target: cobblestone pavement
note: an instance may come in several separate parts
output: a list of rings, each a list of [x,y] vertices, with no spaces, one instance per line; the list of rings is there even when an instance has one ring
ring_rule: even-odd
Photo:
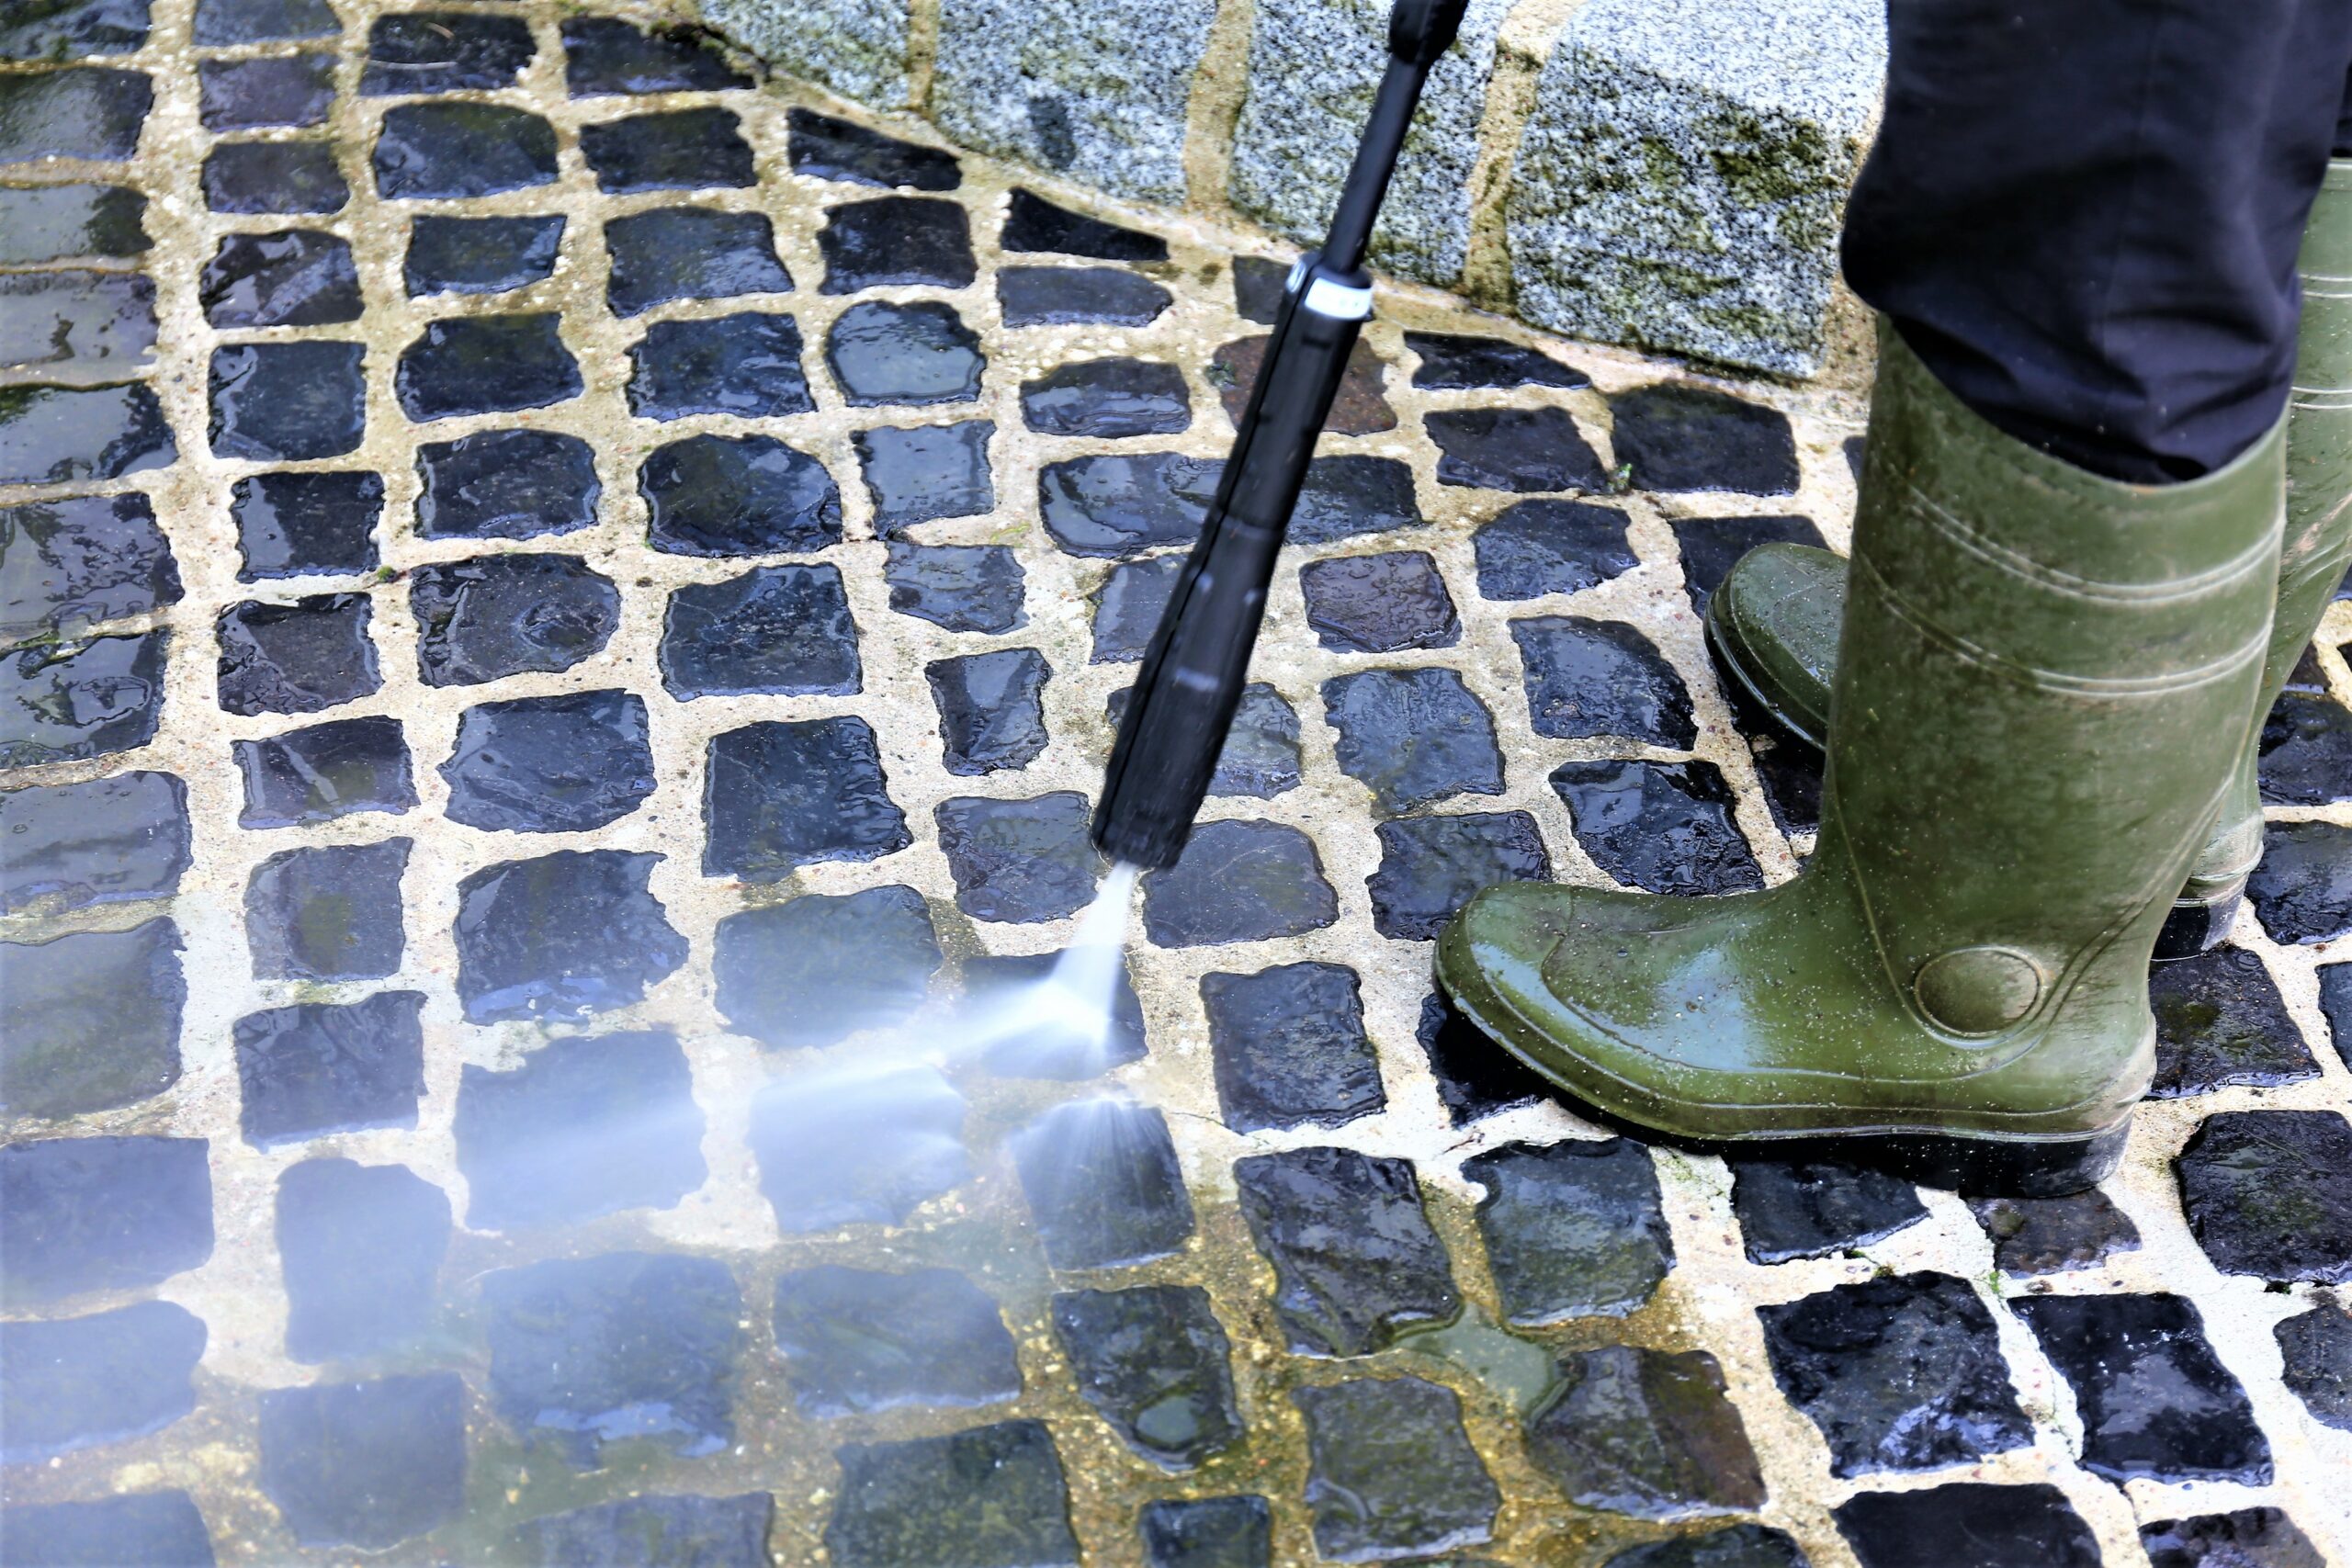
[[[2270,851],[2230,946],[2161,976],[2162,1076],[2117,1179],[2077,1200],[1982,1205],[1830,1167],[1724,1163],[1604,1135],[1547,1100],[1431,1004],[1427,938],[1476,884],[1540,874],[1702,894],[1787,877],[1807,842],[1815,781],[1736,729],[1702,657],[1695,605],[1752,541],[1844,536],[1859,422],[1835,395],[1702,384],[1668,367],[1471,321],[1436,295],[1385,293],[1278,580],[1254,692],[1193,849],[1148,883],[1108,1063],[1045,1035],[984,1040],[975,1012],[1065,948],[1101,874],[1081,836],[1114,705],[1215,472],[1283,265],[1267,246],[1094,204],[1012,170],[888,139],[669,36],[553,3],[418,10],[306,0],[81,0],[0,12],[0,750],[5,886],[0,1424],[8,1562],[1209,1564],[1411,1559],[1638,1568],[2352,1563],[2352,613],[2340,604],[2264,737]]]

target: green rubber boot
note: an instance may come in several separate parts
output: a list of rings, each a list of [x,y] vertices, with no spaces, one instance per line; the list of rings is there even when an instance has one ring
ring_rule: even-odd
[[[2305,302],[2287,442],[2289,524],[2273,632],[2257,712],[2266,716],[2314,631],[2352,554],[2352,159],[2333,163],[2309,223],[2301,261]],[[1705,630],[1716,664],[1739,707],[1801,744],[1817,750],[1825,735],[1846,588],[1846,563],[1829,551],[1772,543],[1745,555],[1710,600]],[[2231,793],[2159,935],[2154,956],[2160,962],[2188,957],[2219,943],[2233,919],[2263,844],[2256,748],[2251,741],[2237,764]]]
[[[2085,1187],[2111,1170],[2154,1064],[2146,967],[2153,942],[2253,730],[2280,557],[2283,426],[2224,470],[2185,485],[2143,488],[2096,478],[2000,434],[1952,397],[1891,332],[1883,332],[1828,743],[1819,845],[1797,880],[1757,894],[1691,899],[1534,883],[1482,891],[1441,935],[1438,976],[1465,1015],[1515,1055],[1608,1117],[1682,1140],[1835,1139],[1837,1156],[1890,1165],[1914,1179],[1975,1193],[2049,1194]]]

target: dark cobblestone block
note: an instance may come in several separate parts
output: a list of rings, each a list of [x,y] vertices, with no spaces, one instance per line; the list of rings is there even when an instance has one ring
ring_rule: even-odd
[[[466,1473],[464,1382],[456,1372],[441,1372],[347,1383],[320,1384],[265,1392],[259,1397],[260,1490],[277,1507],[296,1541],[307,1547],[349,1546],[376,1551],[428,1532],[457,1517],[463,1506]]]
[[[198,45],[222,46],[261,41],[329,37],[339,31],[340,24],[328,0],[198,0],[194,34]]]
[[[2040,1568],[2100,1568],[2102,1559],[2095,1536],[2057,1487],[2045,1483],[2013,1485],[1954,1483],[1931,1488],[1896,1493],[1861,1493],[1832,1510],[1838,1527],[1863,1568],[2014,1568],[2030,1562]]]
[[[313,460],[339,456],[357,448],[366,428],[364,347],[357,343],[310,341],[247,344],[217,349],[211,358],[209,441],[217,457],[264,462]]]
[[[89,1501],[14,1506],[0,1509],[0,1532],[14,1540],[40,1541],[44,1568],[116,1568],[134,1563],[145,1568],[215,1568],[216,1562],[204,1521],[193,1500],[182,1490],[121,1494]]]
[[[379,16],[371,25],[359,91],[366,96],[425,95],[467,90],[492,90],[512,86],[537,49],[527,24],[519,17],[480,13],[442,11]]]
[[[1592,862],[1613,879],[1654,894],[1714,895],[1761,888],[1762,874],[1732,815],[1736,796],[1717,767],[1703,761],[1673,763],[1606,760],[1565,763],[1551,775],[1551,785],[1569,808],[1575,836]]]
[[[986,361],[978,337],[949,305],[936,301],[900,303],[864,300],[846,309],[829,331],[826,348],[827,362],[847,401],[854,406],[921,405],[969,401],[978,398]]]
[[[571,96],[652,94],[677,91],[725,90],[752,86],[752,79],[734,70],[717,47],[715,36],[683,25],[641,28],[620,18],[580,16],[564,17],[560,26],[565,55],[567,87]]]
[[[130,188],[98,184],[68,184],[0,189],[0,265],[39,265],[86,258],[127,258],[143,254],[151,245],[143,223],[148,198]]]
[[[1143,878],[1143,923],[1149,941],[1162,947],[1182,947],[1294,936],[1331,925],[1338,918],[1338,897],[1326,879],[1313,841],[1296,828],[1272,822],[1231,819],[1197,824],[1177,863]]]
[[[559,331],[560,317],[553,312],[530,312],[434,321],[401,355],[394,385],[404,412],[414,421],[546,407],[578,396],[583,385],[579,367]]]
[[[1831,1451],[1833,1473],[1841,1477],[1967,1463],[2031,1442],[2031,1428],[2011,1389],[1991,1314],[1966,1281],[1940,1273],[1893,1275],[1837,1286],[1792,1303],[1758,1307],[1777,1381],[1787,1396],[1820,1427]]]
[[[627,1005],[641,998],[647,986],[669,976],[684,961],[686,945],[646,886],[657,854],[612,851],[566,852],[492,865],[461,880],[455,936],[458,961],[457,988],[469,1022],[485,1023],[513,1019],[564,1020]]]
[[[1387,363],[1367,344],[1359,342],[1349,355],[1324,431],[1343,434],[1368,434],[1396,429],[1396,412],[1385,395]],[[1251,392],[1260,375],[1272,333],[1227,342],[1214,352],[1204,376],[1216,390],[1228,420],[1238,427],[1244,417]]]
[[[378,811],[402,814],[418,804],[412,775],[409,752],[398,719],[381,716],[331,721],[255,740],[232,740],[232,752],[243,784],[244,801],[238,826],[248,829],[283,828],[326,821],[356,812]]]
[[[131,772],[81,783],[24,787],[0,793],[0,840],[9,846],[0,863],[0,910],[61,913],[87,907],[169,896],[175,891],[189,863],[189,823],[183,782],[168,773]]]
[[[808,552],[837,543],[842,538],[839,491],[829,471],[815,458],[767,435],[731,436],[696,435],[655,448],[640,468],[638,483],[650,513],[649,543],[668,553],[709,557]]]
[[[1081,1291],[1057,1294],[1052,1301],[1053,1324],[1080,1394],[1130,1447],[1166,1471],[1189,1470],[1240,1440],[1244,1434],[1228,1367],[1228,1342],[1204,1291],[1194,1286],[1147,1285],[1120,1291]]]
[[[1046,750],[1047,739],[1041,694],[1052,673],[1042,654],[1033,649],[1013,649],[932,661],[924,669],[938,715],[947,772],[961,776],[975,776],[1000,770],[1024,768]]]
[[[2253,1111],[2210,1116],[2188,1143],[2177,1164],[2186,1213],[2200,1247],[2220,1270],[2276,1280],[2352,1281],[2352,1123],[2330,1111]]]
[[[2273,1087],[2319,1077],[2320,1070],[2260,957],[2245,950],[2223,946],[2179,962],[2154,966],[2150,978],[2151,1004],[2157,1021],[2157,1065],[2151,1097],[2167,1098],[2203,1093],[2233,1084]]]
[[[1626,515],[1614,506],[1538,498],[1512,504],[1477,530],[1474,537],[1480,593],[1490,600],[1515,601],[1577,592],[1616,578],[1640,564],[1628,541]]]
[[[133,1104],[166,1090],[181,1077],[179,1033],[187,989],[178,955],[183,944],[173,921],[159,917],[125,931],[76,931],[39,943],[0,942],[0,1109],[13,1115],[58,1119]]]
[[[1790,543],[1823,548],[1826,543],[1812,519],[1799,515],[1744,516],[1675,519],[1670,524],[1678,544],[1686,591],[1695,615],[1703,615],[1709,597],[1745,553],[1766,543]]]
[[[1687,750],[1695,744],[1697,733],[1689,688],[1647,637],[1629,624],[1575,615],[1527,617],[1509,623],[1524,664],[1524,682],[1532,720],[1537,734],[1562,739],[1620,737],[1668,749]]]
[[[83,67],[0,75],[0,167],[53,156],[119,163],[133,156],[153,97],[152,83],[143,72]]]
[[[364,592],[313,595],[281,604],[243,601],[220,612],[216,624],[220,650],[217,671],[218,699],[222,709],[236,715],[316,712],[368,695],[381,686],[377,659],[368,634],[372,604]]]
[[[1223,470],[1221,462],[1170,453],[1088,455],[1045,465],[1039,475],[1039,506],[1044,525],[1059,547],[1075,556],[1123,558],[1162,546],[1190,543],[1201,527]]]
[[[226,235],[198,279],[198,295],[211,326],[228,328],[320,325],[356,321],[362,309],[358,282],[348,244],[339,238],[318,231],[290,230],[273,233]]]
[[[1747,1157],[1729,1161],[1734,1178],[1732,1204],[1749,1262],[1771,1264],[1848,1252],[1877,1243],[1927,1218],[1928,1212],[1912,1184],[1879,1170],[1823,1161]]]
[[[1757,1524],[1741,1524],[1701,1534],[1685,1535],[1633,1548],[1609,1558],[1603,1568],[1809,1568],[1809,1562],[1793,1540],[1781,1531]]]
[[[0,59],[14,61],[52,61],[128,52],[137,50],[148,38],[150,23],[148,0],[54,0],[50,4],[29,6],[0,21]]]
[[[672,594],[665,614],[658,660],[666,689],[680,699],[761,693],[797,694],[849,694],[860,691],[863,680],[856,629],[838,567],[822,564],[761,567],[719,583],[684,585]]]
[[[1084,323],[1130,327],[1147,326],[1172,304],[1172,295],[1157,283],[1119,267],[1015,266],[1004,266],[995,274],[999,303],[1004,325],[1013,327]]]
[[[2313,1419],[2328,1427],[2352,1431],[2352,1313],[2323,1301],[2306,1311],[2276,1323],[2273,1332],[2281,1355],[2283,1382],[2302,1403]]]
[[[1193,1230],[1194,1215],[1162,1112],[1117,1099],[1101,1098],[1060,1103],[1015,1134],[1010,1147],[1046,1262],[1057,1270],[1127,1267],[1176,1252]]]
[[[923,1005],[944,957],[926,905],[919,894],[905,886],[888,886],[842,896],[810,895],[728,916],[718,922],[715,963],[718,1007],[732,1028],[774,1046],[833,1045],[860,1030],[894,1025]]]
[[[1025,625],[1023,570],[1011,547],[929,547],[893,541],[888,544],[885,574],[891,610],[931,622],[950,631],[1000,633]]]
[[[420,678],[430,687],[478,683],[527,671],[561,671],[605,647],[619,622],[619,595],[614,584],[573,556],[531,554],[500,554],[418,568],[409,575],[411,610],[418,626],[417,652]]]
[[[991,421],[978,420],[952,424],[907,428],[877,427],[856,432],[854,440],[866,486],[875,504],[875,531],[887,538],[906,525],[940,518],[981,515],[993,511],[996,503],[987,452],[996,428]]]
[[[1022,384],[1021,396],[1024,423],[1031,431],[1055,435],[1114,438],[1179,433],[1191,427],[1189,394],[1181,370],[1171,363],[1127,358],[1102,358],[1066,364]]]
[[[1462,1309],[1445,1252],[1423,1212],[1412,1163],[1335,1147],[1308,1147],[1240,1158],[1233,1167],[1240,1207],[1260,1251],[1267,1257],[1276,1276],[1275,1309],[1293,1353],[1345,1358],[1375,1353],[1412,1328],[1451,1322]]]
[[[674,1035],[654,1030],[553,1040],[535,1049],[513,1070],[494,1071],[468,1063],[462,1069],[453,1128],[458,1166],[469,1186],[467,1224],[477,1231],[571,1224],[629,1209],[669,1209],[702,1187],[709,1173],[699,1148],[706,1122],[693,1098],[689,1065]]]
[[[2140,1538],[2153,1568],[2326,1568],[2319,1550],[2279,1508],[2258,1505],[2229,1513],[2159,1521],[2140,1527]]]
[[[422,444],[417,452],[423,491],[416,502],[416,528],[423,538],[523,538],[571,532],[594,524],[601,491],[591,446],[579,437],[552,432],[516,429],[476,432],[449,442]]]
[[[935,809],[941,846],[956,883],[957,907],[978,919],[1033,924],[1073,915],[1092,902],[1102,868],[1102,858],[1088,838],[1091,804],[1078,792],[1057,792],[1024,801],[965,796],[943,801]]]
[[[199,62],[200,118],[206,129],[219,132],[281,126],[310,127],[323,123],[334,96],[334,56],[317,53]]]
[[[1291,1396],[1306,1421],[1310,1467],[1306,1491],[1317,1555],[1343,1562],[1376,1561],[1442,1551],[1488,1540],[1501,1501],[1499,1491],[1463,1430],[1460,1398],[1451,1390],[1413,1377],[1360,1380],[1294,1389]]]
[[[739,118],[729,109],[705,107],[639,115],[581,127],[580,147],[603,192],[616,194],[652,190],[750,186],[755,183],[752,149],[741,136]]]
[[[729,875],[752,882],[775,882],[802,865],[831,860],[868,860],[894,852],[911,842],[902,813],[889,795],[874,731],[862,718],[849,716],[807,721],[758,723],[716,736],[709,744],[704,807],[707,837],[703,869],[706,875]]]
[[[847,1224],[900,1224],[921,1205],[966,1183],[973,1174],[961,1140],[966,1104],[944,1077],[928,1066],[874,1072],[823,1074],[775,1080],[758,1092],[751,1105],[748,1142],[759,1166],[762,1190],[773,1208],[779,1230],[786,1235],[827,1233]]]
[[[1221,750],[1208,789],[1211,795],[1271,798],[1296,787],[1300,782],[1299,723],[1295,713],[1270,683],[1255,682],[1247,685]],[[1108,721],[1114,730],[1124,716],[1131,687],[1114,692],[1107,703]]]
[[[299,1361],[318,1362],[398,1349],[428,1333],[435,1314],[435,1284],[452,1234],[450,1203],[443,1190],[400,1165],[368,1166],[341,1158],[317,1158],[290,1165],[277,1179],[275,1227],[288,1301],[287,1355]]]
[[[836,1450],[842,1471],[841,1489],[823,1536],[831,1562],[840,1568],[891,1568],[951,1560],[978,1568],[1078,1568],[1080,1547],[1070,1529],[1063,1470],[1046,1425],[1025,1419],[896,1442],[847,1445]]]
[[[1035,988],[1050,979],[1066,952],[1032,954],[978,954],[964,960],[961,976],[965,996],[988,1040],[979,1057],[983,1069],[997,1076],[1069,1081],[1083,1081],[1141,1058],[1148,1053],[1145,1026],[1139,1000],[1123,963],[1112,975],[1106,1013],[1083,1025],[1037,1008]]]
[[[1550,1086],[1464,1019],[1441,991],[1424,998],[1417,1028],[1417,1041],[1422,1049],[1453,1126],[1462,1127],[1491,1115],[1549,1099]]]
[[[1534,348],[1490,337],[1409,332],[1404,333],[1405,345],[1420,359],[1411,382],[1416,388],[1445,390],[1537,386],[1578,389],[1591,384],[1589,377]]]
[[[520,109],[474,102],[398,104],[386,110],[372,160],[379,193],[388,200],[472,197],[548,184],[557,178],[556,138],[551,125],[540,116]]]
[[[1411,468],[1398,459],[1353,453],[1319,457],[1311,463],[1286,536],[1292,543],[1314,545],[1428,524],[1416,500]]]
[[[890,286],[933,286],[951,289],[967,288],[978,276],[966,209],[955,201],[905,197],[887,197],[831,207],[816,239],[826,267],[820,292],[836,295]]]
[[[1792,494],[1800,481],[1793,435],[1785,413],[1724,392],[1690,383],[1660,382],[1611,397],[1612,443],[1619,464],[1631,466],[1634,487],[1649,491],[1731,491],[1760,495]]]
[[[213,1250],[212,1196],[206,1140],[148,1136],[101,1136],[25,1141],[0,1146],[0,1220],[9,1239],[8,1269],[0,1274],[0,1303],[14,1310],[40,1306],[87,1292],[132,1290],[149,1286],[205,1263]]]
[[[559,1259],[491,1272],[481,1280],[492,1404],[529,1446],[547,1442],[577,1470],[602,1467],[605,1443],[647,1438],[684,1459],[719,1452],[735,1439],[731,1389],[741,1348],[743,1300],[727,1266],[708,1258],[617,1251],[590,1258]]]
[[[1430,556],[1415,550],[1333,558],[1306,563],[1299,571],[1307,621],[1325,649],[1342,652],[1385,653],[1406,649],[1452,647],[1460,640],[1461,626],[1453,602]]]
[[[1265,1497],[1257,1495],[1237,1495],[1207,1498],[1146,1502],[1137,1517],[1148,1568],[1272,1568],[1272,1510]]]
[[[1748,737],[1751,757],[1762,792],[1776,827],[1785,835],[1817,833],[1820,825],[1822,771],[1820,761],[1798,747],[1766,737]]]
[[[100,637],[85,642],[33,647],[0,660],[0,766],[21,767],[102,756],[145,745],[155,734],[163,705],[165,631],[130,637]]]
[[[106,622],[149,613],[183,598],[178,570],[146,496],[135,492],[108,497],[71,497],[0,508],[0,640],[76,636]]]
[[[1383,850],[1380,867],[1367,879],[1375,927],[1383,936],[1406,941],[1430,941],[1470,897],[1487,886],[1512,881],[1549,880],[1550,862],[1532,815],[1521,810],[1399,818],[1379,824],[1376,830]]]
[[[1184,557],[1172,554],[1117,564],[1106,576],[1096,594],[1089,663],[1134,662],[1143,659],[1184,565]]]
[[[2247,894],[2265,929],[2273,940],[2286,944],[2327,942],[2352,931],[2352,829],[2324,821],[2273,822],[2267,827],[2264,856],[2249,880]]]
[[[658,321],[650,325],[643,339],[630,350],[632,373],[628,390],[632,412],[641,419],[672,420],[700,414],[722,414],[751,418],[782,417],[815,410],[801,363],[802,341],[796,321],[788,315],[745,312],[726,317]]]
[[[38,484],[118,478],[170,465],[177,456],[176,445],[153,393],[142,384],[89,388],[28,386],[0,388],[0,484]]]
[[[305,1003],[253,1013],[235,1021],[233,1045],[242,1099],[241,1127],[245,1141],[261,1149],[330,1134],[389,1127],[413,1127],[424,1085],[420,1013],[424,998],[418,991],[395,991],[375,994],[353,1004]]]
[[[544,1517],[517,1527],[512,1537],[522,1561],[540,1568],[768,1568],[767,1540],[775,1510],[774,1496],[763,1492],[720,1498],[689,1495],[648,1495]]]
[[[374,570],[378,559],[372,532],[382,509],[384,488],[380,476],[364,472],[283,472],[254,475],[235,481],[231,512],[237,527],[243,565],[237,576],[241,581],[322,573],[350,575]]]
[[[0,365],[28,367],[77,380],[134,373],[152,359],[156,333],[153,284],[145,275],[63,270],[0,276]]]
[[[1626,1138],[1598,1141],[1569,1140],[1544,1146],[1516,1142],[1464,1161],[1464,1176],[1487,1189],[1476,1210],[1507,1319],[1516,1325],[1544,1325],[1582,1316],[1623,1316],[1645,1304],[1675,1265],[1674,1249],[1648,1148]]]
[[[10,1323],[6,1359],[0,1362],[0,1462],[19,1465],[57,1459],[68,1453],[127,1440],[160,1430],[193,1411],[197,1400],[190,1377],[207,1342],[207,1325],[177,1303],[148,1302],[78,1318]]]
[[[2352,798],[2352,709],[2328,697],[2290,693],[2283,694],[2268,716],[2261,735],[2258,770],[2261,796],[2267,803],[2295,805],[2328,805]]]
[[[2352,963],[2322,965],[2317,972],[2320,1009],[2328,1028],[2330,1042],[2338,1056],[2348,1067],[2352,1067]]]
[[[1353,971],[1336,964],[1305,963],[1279,965],[1250,975],[1212,973],[1201,979],[1221,1110],[1227,1127],[1242,1133],[1309,1124],[1338,1126],[1381,1111],[1386,1104],[1375,1051],[1363,1028],[1360,982]]]
[[[244,897],[245,928],[256,978],[344,981],[387,977],[400,968],[404,945],[400,889],[412,850],[411,840],[400,838],[368,845],[323,845],[285,851],[268,857],[252,873]]]
[[[1437,474],[1441,484],[1503,490],[1518,493],[1605,489],[1607,481],[1597,458],[1566,410],[1470,409],[1435,412],[1423,416],[1426,431],[1441,450]]]
[[[2284,691],[2300,694],[2323,696],[2328,694],[2329,681],[2318,660],[2318,645],[2314,643],[2305,647],[2286,680]]]
[[[1023,1386],[1014,1344],[991,1297],[949,1269],[927,1269],[899,1274],[826,1265],[786,1272],[777,1281],[774,1317],[775,1338],[800,1414],[822,1417],[869,1414],[905,1405],[976,1406],[1019,1398]]]
[[[1013,187],[1000,243],[1003,250],[1013,252],[1054,252],[1109,261],[1154,263],[1168,260],[1167,243],[1159,238],[1056,206],[1023,187]]]
[[[2012,1276],[2033,1276],[2096,1267],[2113,1253],[2138,1249],[2142,1242],[2135,1225],[2098,1189],[2055,1199],[1972,1199],[1969,1205],[1995,1245],[1996,1268]]]
[[[403,286],[412,299],[443,293],[475,294],[503,292],[552,276],[566,224],[563,214],[463,218],[421,215],[413,221],[402,269]]]
[[[1577,1505],[1657,1520],[1675,1520],[1755,1510],[1765,1501],[1765,1487],[1738,1413],[1724,1395],[1720,1365],[1705,1351],[1668,1352],[1616,1345],[1570,1354],[1560,1362],[1555,1391],[1526,1422],[1527,1449],[1532,1462]]]
[[[788,111],[787,156],[795,175],[883,188],[940,192],[956,189],[961,184],[960,165],[951,152],[899,140],[854,123],[796,106]]]
[[[351,197],[331,146],[325,141],[296,140],[219,143],[206,155],[200,174],[206,204],[214,213],[324,216],[344,210]]]
[[[791,291],[794,282],[777,256],[772,223],[765,214],[729,212],[696,207],[658,208],[606,221],[604,231],[611,264],[607,299],[616,315],[633,316],[660,304],[681,299],[710,299]]]
[[[2086,1469],[2120,1483],[2139,1475],[2166,1481],[2222,1480],[2264,1486],[2274,1477],[2270,1450],[2241,1386],[2211,1353],[2197,1309],[2185,1298],[2170,1294],[2023,1296],[2011,1303],[2073,1390],[2084,1429],[2081,1462]]]
[[[439,770],[448,787],[447,819],[487,830],[531,832],[583,831],[602,826],[631,812],[652,792],[655,783],[644,702],[627,691],[601,690],[481,704],[461,713],[453,755]]]
[[[1503,761],[1489,713],[1454,670],[1375,670],[1333,678],[1321,687],[1329,722],[1338,730],[1337,759],[1341,769],[1371,788],[1376,808],[1386,814],[1407,811],[1459,793],[1500,794],[1503,787]]]

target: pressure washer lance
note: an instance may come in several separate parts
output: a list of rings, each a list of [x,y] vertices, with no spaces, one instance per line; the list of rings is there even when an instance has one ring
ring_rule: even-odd
[[[1290,273],[1270,343],[1204,526],[1154,634],[1124,715],[1092,826],[1093,841],[1112,860],[1150,869],[1176,861],[1204,796],[1242,692],[1277,557],[1320,432],[1373,302],[1372,284],[1361,263],[1428,72],[1454,39],[1468,0],[1397,0],[1390,17],[1387,65],[1323,246],[1302,258]]]

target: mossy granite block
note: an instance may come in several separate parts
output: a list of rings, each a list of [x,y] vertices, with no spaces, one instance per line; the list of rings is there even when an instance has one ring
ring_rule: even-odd
[[[907,107],[910,93],[910,0],[701,0],[701,14],[708,23],[788,76],[818,84],[849,98],[887,109]]]
[[[1216,11],[1215,0],[1162,0],[1151,5],[1038,5],[1030,0],[941,0],[937,56],[929,112],[950,139],[968,148],[1010,156],[1120,196],[1176,203],[1187,196],[1183,164],[1189,97]]]
[[[1252,23],[1246,95],[1236,130],[1227,194],[1234,208],[1293,239],[1310,245],[1321,240],[1385,64],[1389,0],[1257,0]],[[1513,0],[1471,0],[1457,42],[1436,66],[1419,108],[1374,239],[1372,261],[1384,271],[1443,287],[1460,279],[1467,250],[1479,130],[1495,61],[1497,33]]]
[[[1802,377],[1822,367],[1844,199],[1876,118],[1884,66],[1884,22],[1877,0],[1591,0],[1573,15],[1543,73],[1515,160],[1506,214],[1519,312],[1532,322],[1577,337],[1614,341]]]

